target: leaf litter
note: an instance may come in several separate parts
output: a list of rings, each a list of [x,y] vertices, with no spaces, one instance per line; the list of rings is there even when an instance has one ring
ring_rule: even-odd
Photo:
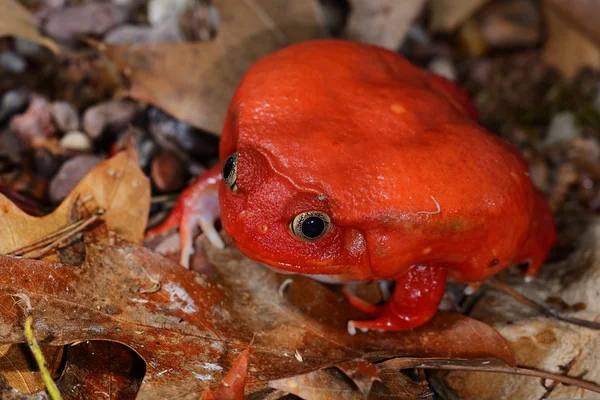
[[[315,285],[305,282],[304,278],[295,277],[291,279],[292,285],[283,282],[290,282],[290,278],[284,279],[269,277],[266,281],[260,281],[264,276],[259,274],[259,282],[275,286],[276,297],[270,288],[266,294],[270,302],[279,299],[275,309],[263,305],[254,309],[244,308],[244,305],[232,300],[233,296],[245,295],[244,299],[260,303],[259,299],[264,295],[264,287],[248,287],[237,283],[233,273],[226,267],[219,266],[219,262],[226,264],[233,262],[237,268],[246,267],[246,264],[242,263],[240,254],[234,251],[222,253],[207,249],[210,262],[215,269],[209,275],[187,275],[183,277],[173,272],[165,278],[162,271],[172,267],[175,270],[174,264],[161,264],[166,260],[156,261],[157,255],[152,252],[137,256],[150,265],[158,262],[162,266],[148,269],[145,265],[130,265],[117,255],[136,253],[142,250],[132,243],[140,243],[147,214],[127,214],[138,206],[132,207],[125,195],[119,196],[105,186],[96,192],[95,183],[79,191],[79,195],[70,197],[61,206],[63,210],[37,220],[34,217],[21,215],[13,207],[12,203],[2,200],[3,209],[11,210],[9,214],[15,214],[9,232],[1,237],[11,237],[8,247],[11,249],[45,238],[51,233],[68,226],[72,227],[77,221],[83,221],[98,209],[106,206],[113,213],[105,217],[103,226],[96,224],[82,233],[78,233],[76,238],[58,246],[55,255],[45,257],[41,261],[17,260],[16,263],[24,263],[34,270],[42,265],[50,265],[52,270],[61,271],[57,276],[63,279],[64,290],[76,297],[74,301],[82,303],[82,306],[74,311],[80,311],[87,318],[76,324],[73,317],[65,319],[70,323],[68,332],[63,333],[56,322],[74,310],[64,305],[62,314],[56,311],[64,301],[72,301],[66,294],[49,290],[52,285],[43,285],[44,300],[38,294],[38,306],[41,304],[42,316],[39,323],[47,342],[53,345],[70,343],[66,357],[67,366],[58,382],[60,387],[65,393],[87,380],[106,390],[99,390],[99,392],[111,394],[124,393],[124,396],[132,396],[142,386],[141,396],[151,397],[149,382],[167,377],[174,371],[169,368],[160,370],[151,365],[156,361],[150,351],[142,352],[146,367],[150,367],[146,380],[139,374],[139,366],[135,361],[136,351],[141,351],[141,346],[135,346],[135,351],[120,345],[126,338],[128,347],[136,342],[132,325],[141,323],[136,317],[155,318],[151,321],[153,335],[160,328],[156,326],[163,326],[170,330],[174,324],[172,310],[177,307],[189,319],[180,319],[187,329],[171,329],[175,333],[166,340],[174,354],[182,354],[182,347],[179,348],[173,342],[183,338],[185,343],[193,342],[198,339],[188,332],[195,332],[192,328],[200,329],[207,338],[207,342],[220,342],[212,337],[225,337],[222,341],[230,347],[222,351],[210,354],[215,357],[201,365],[205,368],[193,377],[197,380],[207,380],[209,384],[192,387],[199,388],[209,387],[214,393],[230,385],[225,377],[228,371],[234,374],[245,367],[248,370],[248,390],[255,394],[265,394],[265,396],[285,395],[286,392],[281,390],[272,392],[268,388],[272,382],[278,382],[278,385],[286,385],[289,393],[294,392],[289,384],[295,379],[303,379],[315,388],[303,387],[315,394],[321,381],[321,389],[326,388],[326,384],[345,388],[343,394],[352,396],[363,394],[371,387],[371,396],[400,396],[403,391],[410,398],[428,395],[427,381],[416,379],[417,383],[394,370],[387,370],[382,363],[370,364],[371,361],[394,360],[410,361],[406,358],[394,358],[400,354],[405,356],[413,355],[424,357],[447,357],[443,354],[428,354],[427,351],[437,347],[437,351],[452,353],[444,367],[455,368],[446,378],[446,386],[461,393],[469,393],[464,387],[461,389],[457,382],[469,382],[465,377],[471,375],[459,375],[464,372],[456,369],[465,365],[460,365],[461,353],[467,345],[461,341],[455,343],[456,348],[450,351],[446,342],[432,341],[426,330],[420,332],[424,337],[396,339],[399,342],[412,340],[412,344],[402,343],[402,349],[399,348],[400,344],[386,338],[389,343],[376,348],[364,348],[365,344],[352,342],[351,346],[344,341],[341,343],[353,349],[357,346],[356,354],[350,352],[339,354],[339,349],[332,344],[339,345],[338,335],[341,337],[346,334],[344,329],[327,331],[324,335],[320,330],[326,329],[329,321],[320,314],[329,312],[314,305],[306,307],[306,293],[313,293],[308,289]],[[119,65],[124,73],[131,79],[130,95],[141,101],[146,101],[169,111],[177,117],[216,134],[220,131],[219,116],[226,109],[228,92],[232,92],[244,69],[252,63],[252,60],[283,45],[305,37],[320,36],[323,32],[312,2],[302,3],[300,6],[293,3],[294,8],[283,14],[277,13],[276,2],[245,0],[244,2],[214,1],[224,17],[216,36],[205,43],[178,43],[160,44],[162,50],[177,49],[183,56],[179,58],[171,53],[170,59],[176,62],[169,64],[160,54],[153,53],[150,47],[97,44],[97,47],[105,50],[107,55]],[[594,43],[597,40],[593,23],[594,10],[585,1],[569,3],[553,0],[543,2],[545,13],[554,13],[545,16],[549,25],[548,38],[541,53],[547,63],[554,65],[568,77],[581,77],[581,75],[576,75],[584,65],[596,65],[598,50]],[[514,342],[515,333],[510,331],[510,326],[522,326],[529,329],[538,322],[527,320],[520,314],[516,317],[512,314],[513,311],[505,313],[508,319],[497,324],[484,318],[479,310],[478,318],[485,320],[504,334],[506,341],[496,334],[489,326],[470,319],[462,319],[457,314],[440,314],[443,324],[436,320],[432,327],[427,328],[437,332],[448,327],[455,335],[447,340],[472,337],[475,333],[484,333],[484,339],[474,344],[475,348],[469,351],[480,351],[482,354],[469,353],[463,356],[470,359],[464,362],[493,362],[495,356],[506,360],[513,351],[516,353],[519,364],[524,363],[520,353],[530,351]],[[481,41],[480,32],[477,27],[486,21],[480,17],[483,13],[489,13],[488,2],[497,5],[500,1],[469,1],[469,2],[430,1],[426,6],[427,11],[432,13],[432,27],[434,31],[442,31],[456,35],[459,40]],[[485,87],[476,91],[479,94],[478,104],[488,115],[495,115],[503,124],[498,130],[525,147],[525,154],[538,160],[538,165],[560,165],[560,156],[568,150],[553,149],[542,156],[547,158],[539,163],[540,155],[534,151],[532,156],[528,146],[536,144],[528,137],[525,143],[516,129],[507,133],[504,129],[514,123],[515,114],[519,113],[509,108],[521,103],[502,97],[503,95],[514,96],[518,91],[495,92],[494,81],[485,80]],[[302,320],[304,325],[291,325],[296,328],[279,334],[290,336],[297,333],[318,342],[323,341],[322,337],[330,338],[332,343],[326,340],[327,346],[335,349],[324,355],[309,346],[308,349],[288,343],[282,347],[286,354],[284,359],[288,364],[282,364],[277,372],[267,369],[267,375],[257,378],[261,373],[260,367],[272,361],[263,354],[269,351],[279,351],[280,347],[273,349],[274,344],[280,345],[276,340],[266,344],[267,340],[260,336],[265,331],[263,325],[268,327],[267,334],[274,329],[271,325],[283,319],[291,312],[297,319]],[[594,156],[585,153],[586,164],[574,163],[582,158],[568,158],[578,170],[572,171],[568,181],[558,183],[562,185],[560,197],[554,192],[551,194],[555,206],[561,214],[561,208],[566,205],[572,208],[572,195],[578,190],[582,199],[587,199],[588,208],[594,209],[594,184],[589,191],[590,178],[586,178],[587,171],[594,171]],[[506,64],[519,72],[527,70],[529,75],[516,79],[511,75],[504,72],[496,74],[502,78],[503,90],[507,84],[523,82],[524,79],[527,84],[523,86],[523,90],[538,94],[540,91],[528,85],[539,81],[535,75],[539,60],[535,59],[525,64],[527,68],[514,62]],[[113,254],[106,261],[115,262],[115,269],[124,269],[123,264],[135,271],[119,272],[122,282],[117,279],[106,282],[98,271],[100,267],[97,264],[102,262],[98,256],[99,248],[109,248],[116,244],[121,253]],[[367,33],[376,33],[375,37],[370,37],[359,29],[352,32],[356,32],[356,40],[379,42],[378,44],[386,45],[385,40],[402,43],[404,26],[394,26],[390,22],[383,23],[389,25],[381,31],[369,31]],[[366,18],[358,21],[358,26],[369,27],[378,19],[389,21],[394,12],[388,6],[401,7],[385,1],[370,2],[371,10],[378,10],[374,14],[355,12],[352,18]],[[427,25],[418,15],[419,9],[410,11],[419,20],[413,24],[408,32],[409,39],[413,42],[415,38],[422,45],[429,46],[429,51],[442,51],[434,56],[448,57],[445,49],[436,47],[438,38],[424,39],[418,35],[420,26]],[[594,112],[591,112],[589,102],[594,100],[593,93],[581,97],[588,102],[581,106],[580,98],[577,98],[577,108],[575,111],[578,120],[584,121],[585,128],[582,131],[587,136],[590,126],[594,126]],[[539,124],[538,113],[548,119],[554,115],[556,106],[565,107],[565,100],[559,97],[559,102],[550,102],[550,112],[544,108],[544,112],[527,107],[528,115],[526,121],[535,120]],[[83,285],[94,286],[81,289],[81,298],[72,294],[79,288],[67,284],[64,281],[68,279],[76,279],[70,275],[63,275],[62,269],[73,268],[85,284]],[[242,327],[259,330],[253,334],[236,332],[234,328],[229,327],[225,333],[220,331],[224,325],[214,321],[229,318],[232,321],[240,319]],[[129,365],[131,368],[138,368],[138,374],[132,374],[122,381],[123,371],[114,371],[102,366],[117,360],[123,361],[121,365]],[[474,61],[455,62],[461,68],[466,67],[468,73],[485,72],[486,57]],[[17,318],[19,310],[12,300],[10,310],[0,314],[4,318],[5,314],[14,317],[15,324],[12,338],[20,338],[22,321]],[[223,297],[221,302],[214,302],[211,311],[204,311],[197,298],[215,292]],[[125,306],[122,303],[127,298],[124,293],[111,296],[105,295],[110,290],[95,281],[106,283],[109,287],[122,289],[124,285],[130,288],[128,294],[133,304]],[[333,301],[333,304],[343,304],[343,300],[328,288],[317,283],[319,289],[314,289],[319,296],[323,292],[327,301]],[[124,330],[129,333],[121,337],[118,324],[110,324],[112,315],[126,315],[127,323]],[[258,321],[252,321],[252,324],[237,315],[244,310],[248,312],[265,311]],[[206,289],[204,286],[217,285],[217,289],[194,291],[196,288],[185,286],[182,282],[193,278],[200,280],[195,283]],[[259,44],[247,38],[256,38],[252,31],[270,38],[264,44],[272,44],[271,48],[260,48]],[[497,102],[502,105],[504,112],[489,112],[488,100],[494,101],[494,96],[502,100]],[[343,326],[344,313],[348,312],[348,317],[356,318],[355,310],[333,310],[343,315],[332,322]],[[144,202],[147,197],[143,187],[141,192],[131,191],[128,195],[142,199],[143,212],[147,211],[147,204]],[[224,60],[215,63],[218,67],[200,70],[205,67],[199,60],[219,60],[219,55]],[[565,370],[570,375],[580,375],[582,366],[577,362]],[[590,137],[577,138],[578,150],[582,145],[588,152]],[[109,332],[90,332],[90,327],[98,315],[100,323],[96,330],[108,329]],[[491,396],[495,393],[490,384],[476,392],[478,398],[484,392]],[[27,279],[23,273],[14,277],[17,287],[25,289],[27,282],[20,282],[20,279]],[[250,264],[248,274],[253,279],[260,270],[258,266]],[[551,95],[556,85],[549,89],[550,96],[536,103],[544,104],[538,109],[545,107],[548,99],[554,101]],[[585,318],[594,318],[593,311],[570,310],[570,312],[583,313]],[[561,390],[569,387],[553,384],[553,393],[568,393]],[[435,359],[419,359],[421,363],[434,362],[432,368],[441,368]],[[213,44],[228,34],[228,42],[220,42],[223,47],[220,49]],[[189,79],[180,82],[178,77],[189,75],[198,77],[192,80],[192,86]],[[205,321],[203,318],[211,318],[211,312],[224,314],[214,320]],[[164,79],[169,78],[180,85],[172,89]],[[1,285],[3,292],[12,292],[11,283]],[[375,341],[375,335],[361,335],[362,340]],[[294,287],[300,287],[300,294],[291,298],[295,302],[290,303],[290,298],[294,293]],[[98,395],[91,390],[88,393],[84,387],[79,395]],[[493,45],[482,46],[483,54],[488,54]],[[131,308],[137,307],[145,311],[139,317]],[[100,177],[100,187],[108,183],[102,174],[95,176]],[[498,58],[501,61],[510,58],[494,53],[492,59]],[[488,293],[483,293],[483,301],[477,304],[488,304],[485,301],[491,296]],[[587,192],[574,186],[580,178],[580,185],[587,188]],[[490,303],[489,310],[493,314],[499,307]],[[117,172],[112,183],[121,182],[121,176]],[[544,188],[552,187],[552,180],[548,180],[542,185]],[[430,65],[446,65],[438,58]],[[248,350],[246,361],[239,364],[235,360],[244,360],[243,353]],[[111,206],[112,200],[121,198],[123,201]],[[486,382],[493,382],[488,373],[483,379]],[[208,54],[190,49],[209,49]],[[107,274],[114,270],[101,264]],[[115,306],[101,302],[102,298],[116,304]],[[147,339],[140,344],[153,348]],[[575,289],[562,292],[558,288],[555,293],[572,293]],[[586,300],[588,308],[593,307],[593,300]],[[528,95],[521,97],[525,105],[529,99]],[[194,108],[194,102],[199,102],[203,108]],[[250,351],[248,346],[253,337],[255,340]],[[239,42],[245,44],[247,48],[236,47]],[[482,123],[490,122],[485,113]],[[33,377],[33,374],[22,374],[23,378]],[[46,324],[46,319],[55,320],[53,324]],[[421,7],[420,1],[414,1],[415,7]],[[203,318],[191,318],[201,312]],[[179,382],[175,387],[182,388],[185,384]],[[502,387],[512,381],[504,379]],[[326,398],[326,391],[321,390],[322,398]],[[33,227],[41,221],[44,221],[41,227]],[[373,369],[376,364],[379,381]],[[535,134],[543,134],[534,126]],[[49,309],[51,312],[48,316],[42,314]],[[94,192],[90,200],[86,193]],[[166,382],[161,388],[166,394]],[[296,29],[299,26],[309,27],[308,29]],[[244,25],[245,20],[251,21],[250,25]],[[193,91],[187,92],[186,83]],[[258,345],[258,356],[253,355]],[[119,387],[122,391],[109,392]],[[573,297],[574,301],[579,301],[580,296]],[[2,325],[2,329],[8,329],[8,324]],[[538,382],[529,381],[541,388]],[[552,179],[552,169],[547,173]],[[11,354],[9,362],[16,359]],[[347,367],[342,374],[342,364]],[[240,388],[233,395],[240,395]],[[39,285],[42,275],[37,276]],[[275,316],[271,321],[269,312]],[[528,288],[527,293],[536,293]],[[92,275],[93,279],[81,275]],[[369,370],[366,371],[358,366],[363,366]],[[505,3],[519,3],[520,0]],[[60,372],[60,366],[53,371]],[[591,293],[585,292],[586,299]],[[582,377],[595,376],[593,373]],[[309,333],[304,330],[309,325]],[[295,343],[305,343],[299,339]],[[201,347],[207,344],[194,344]],[[358,375],[352,371],[363,372]],[[457,53],[450,53],[453,58]],[[553,370],[549,363],[547,368]],[[285,369],[291,365],[295,368]],[[501,5],[496,9],[503,10]],[[317,333],[325,336],[314,336]],[[567,14],[568,18],[560,18]],[[30,19],[28,25],[33,26]],[[122,182],[130,182],[128,178]],[[95,307],[98,314],[93,313]],[[543,339],[542,332],[538,336]],[[92,337],[89,342],[85,338]],[[307,376],[315,377],[307,380]],[[415,366],[409,363],[411,369]],[[198,356],[204,354],[199,351]],[[467,84],[470,78],[466,77]],[[96,264],[87,264],[92,261]],[[80,378],[86,375],[87,379]],[[508,317],[513,316],[514,321]],[[464,81],[464,76],[459,77]],[[220,268],[225,268],[225,273]],[[195,86],[199,82],[203,84]]]

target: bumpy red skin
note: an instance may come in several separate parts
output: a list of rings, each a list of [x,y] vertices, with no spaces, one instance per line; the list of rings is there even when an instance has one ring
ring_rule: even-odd
[[[421,70],[397,54],[380,48],[346,41],[324,40],[292,45],[257,62],[244,77],[230,105],[220,144],[221,160],[239,151],[236,193],[221,183],[219,193],[222,225],[243,254],[282,270],[304,274],[331,275],[339,281],[395,280],[397,285],[390,302],[377,308],[350,297],[351,303],[375,316],[373,320],[353,321],[355,328],[406,330],[424,324],[433,316],[442,297],[447,278],[462,282],[481,282],[505,268],[529,260],[528,276],[534,277],[556,238],[553,217],[541,194],[534,188],[527,172],[527,165],[516,148],[476,124],[476,111],[464,92],[452,83]],[[315,242],[300,241],[290,233],[289,223],[298,213],[317,210],[327,213],[333,222],[331,231]]]

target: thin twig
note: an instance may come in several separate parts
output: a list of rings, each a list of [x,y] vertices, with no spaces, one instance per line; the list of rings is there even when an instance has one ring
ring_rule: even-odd
[[[514,298],[520,302],[530,307],[544,315],[550,317],[576,325],[593,329],[600,329],[600,322],[590,321],[570,316],[554,309],[549,308],[519,293],[505,283],[498,280],[499,279],[492,278],[486,282],[486,284],[497,290],[498,290]]]
[[[498,359],[478,360],[452,359],[430,358],[418,358],[402,357],[385,361],[380,364],[385,367],[393,369],[407,369],[412,368],[469,371],[486,372],[505,373],[517,375],[537,377],[579,387],[598,393],[600,393],[600,385],[595,383],[576,378],[523,367],[513,367]]]
[[[49,395],[52,400],[61,400],[62,398],[60,392],[49,371],[47,365],[45,358],[33,331],[33,310],[29,296],[23,293],[14,294],[14,296],[24,301],[26,305],[25,313],[26,317],[24,332],[29,347],[35,359],[42,376],[42,379],[45,385]]]
[[[80,220],[70,225],[68,225],[59,230],[52,233],[41,239],[31,243],[23,247],[12,251],[5,254],[11,256],[20,256],[27,253],[40,248],[52,242],[59,236],[84,223],[85,220]]]
[[[60,244],[74,235],[82,231],[102,217],[105,212],[105,209],[98,209],[94,214],[87,218],[78,221],[50,234],[42,239],[21,248],[12,251],[6,254],[8,255],[15,256],[22,256],[33,251],[27,258],[36,259],[44,255],[49,251],[59,246]]]
[[[180,192],[175,194],[166,194],[153,196],[151,199],[151,204],[159,204],[175,202],[178,198],[180,196]]]
[[[433,366],[419,365],[414,368],[433,369],[454,370],[505,373],[517,375],[530,376],[550,380],[557,381],[564,384],[575,386],[598,393],[600,393],[600,386],[594,383],[575,378],[533,369],[518,367],[506,367],[492,366],[485,368],[474,366],[464,366],[442,365]]]

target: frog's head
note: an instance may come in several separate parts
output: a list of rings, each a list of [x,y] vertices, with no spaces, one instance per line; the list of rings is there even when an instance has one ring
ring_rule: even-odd
[[[363,279],[367,262],[365,239],[358,230],[337,224],[328,197],[317,191],[298,188],[290,177],[278,170],[274,163],[260,150],[252,148],[243,148],[227,157],[222,170],[223,180],[219,194],[223,227],[242,253],[251,258],[285,271],[306,274],[341,274],[353,279]]]

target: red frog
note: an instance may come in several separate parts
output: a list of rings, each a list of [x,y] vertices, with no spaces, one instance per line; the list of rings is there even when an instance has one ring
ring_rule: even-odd
[[[399,54],[377,47],[344,40],[318,40],[292,45],[258,61],[241,80],[229,107],[220,142],[221,163],[208,171],[184,192],[171,215],[158,227],[148,232],[150,237],[179,225],[181,240],[181,264],[187,267],[192,248],[192,234],[198,224],[216,246],[225,246],[212,224],[220,217],[223,228],[244,255],[282,271],[329,277],[338,282],[392,280],[396,287],[389,302],[374,306],[346,293],[351,304],[373,316],[367,320],[349,321],[349,330],[407,330],[422,325],[433,317],[444,294],[446,280],[477,284],[511,266],[528,261],[527,277],[534,278],[556,238],[553,216],[540,192],[533,186],[525,161],[515,147],[477,124],[477,113],[464,91],[451,82],[416,67]]]

